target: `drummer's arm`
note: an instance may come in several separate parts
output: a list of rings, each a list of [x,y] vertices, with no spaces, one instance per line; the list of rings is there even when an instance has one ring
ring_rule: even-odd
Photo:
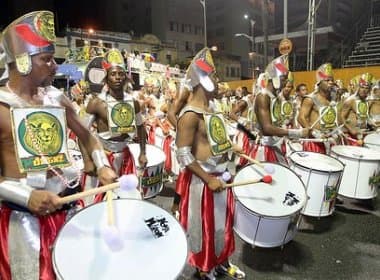
[[[168,111],[167,117],[169,121],[174,127],[175,129],[177,126],[177,116],[185,105],[186,105],[188,99],[190,95],[190,92],[188,88],[184,87],[179,96],[169,108]]]
[[[102,145],[99,141],[81,121],[79,117],[76,113],[69,100],[65,97],[61,98],[61,103],[66,109],[66,116],[68,125],[77,136],[82,143],[85,148],[90,155],[97,169],[97,174],[99,179],[102,184],[109,184],[115,181],[117,177],[115,173],[110,167],[108,160],[103,149]]]
[[[309,119],[313,106],[313,102],[311,98],[304,98],[302,102],[302,104],[299,110],[298,119],[297,119],[299,124],[303,127],[306,128],[310,126],[309,123]]]
[[[213,190],[220,190],[223,185],[221,181],[215,177],[211,176],[210,174],[203,170],[195,158],[192,153],[192,149],[194,144],[197,140],[195,138],[198,128],[199,118],[197,114],[193,112],[187,112],[182,116],[178,122],[177,132],[176,137],[177,155],[177,159],[181,167],[182,168],[188,168],[191,172],[197,176]]]
[[[354,128],[350,125],[350,123],[348,119],[349,114],[352,109],[353,104],[353,100],[349,99],[343,103],[343,104],[341,112],[339,115],[339,122],[343,124],[343,125],[348,131],[352,136],[355,136],[357,133]]]
[[[244,112],[244,109],[245,111],[247,107],[247,103],[245,101],[241,100],[234,107],[229,114],[229,117],[237,122],[239,122],[239,113]],[[244,123],[240,123],[243,125],[244,125]]]
[[[146,131],[141,111],[141,109],[140,105],[138,101],[134,100],[135,114],[136,121],[137,135],[139,143],[140,148],[140,152],[138,160],[141,167],[146,166],[147,162],[146,151],[146,140],[147,136],[146,135]]]

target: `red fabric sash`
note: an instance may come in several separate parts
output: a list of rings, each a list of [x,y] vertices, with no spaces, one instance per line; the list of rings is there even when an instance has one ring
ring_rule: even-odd
[[[242,134],[243,139],[242,140],[243,144],[242,149],[244,153],[248,155],[249,154],[251,149],[248,137],[246,133],[242,132],[239,131],[237,137],[239,137],[239,134],[242,133],[243,135]],[[239,161],[239,165],[243,166],[247,164],[248,162],[248,160],[244,158],[241,157]]]
[[[172,168],[171,148],[171,145],[173,138],[171,135],[167,135],[169,136],[166,136],[163,142],[163,150],[166,156],[166,159],[164,165],[165,171],[168,173],[170,173]]]
[[[155,145],[155,131],[156,127],[155,125],[151,125],[148,132],[148,144]]]
[[[188,260],[189,264],[198,268],[204,271],[208,271],[227,260],[230,255],[234,252],[235,248],[234,236],[232,228],[233,228],[234,208],[234,201],[231,189],[225,190],[228,192],[227,197],[227,206],[225,230],[225,245],[219,257],[215,255],[214,232],[215,227],[214,220],[214,207],[213,192],[205,184],[202,199],[202,207],[201,211],[202,215],[202,250],[196,254],[190,252]],[[193,210],[189,208],[189,197],[190,185],[192,174],[189,170],[185,169],[185,171],[181,172],[177,180],[177,188],[179,185],[183,192],[181,193],[180,218],[180,222],[186,231],[188,228],[187,222],[188,218],[188,213]]]
[[[324,154],[326,154],[326,150],[324,144],[320,142],[310,142],[308,141],[303,143],[303,150],[306,151],[319,153]]]
[[[56,278],[53,270],[51,249],[58,233],[65,223],[66,217],[66,212],[57,212],[44,217],[38,217],[40,225],[40,280],[52,280]],[[1,206],[0,211],[0,254],[1,258],[0,265],[0,279],[5,280],[11,280],[11,270],[9,262],[8,247],[8,228],[10,216],[12,210],[5,206]]]

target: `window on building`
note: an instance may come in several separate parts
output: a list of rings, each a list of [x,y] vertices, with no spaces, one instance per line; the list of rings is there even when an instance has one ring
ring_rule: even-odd
[[[172,63],[172,58],[171,54],[167,54],[166,57],[167,63],[170,64]]]
[[[238,77],[242,76],[240,74],[240,68],[237,68],[237,77]]]
[[[196,52],[200,51],[203,47],[204,46],[203,43],[195,43],[195,50]]]
[[[83,47],[84,45],[84,40],[82,39],[76,39],[75,42],[75,46],[78,47]]]
[[[178,23],[173,21],[170,21],[169,23],[169,27],[170,31],[174,31],[177,32],[178,30]]]
[[[184,33],[185,31],[185,24],[181,24],[181,32]]]
[[[185,43],[185,49],[186,51],[190,51],[191,49],[191,42],[187,41]]]
[[[236,77],[235,74],[236,76],[235,72],[235,68],[233,67],[231,67],[230,71],[231,69],[231,73],[230,76],[232,77]]]
[[[226,77],[229,77],[230,73],[229,72],[229,67],[226,67]]]

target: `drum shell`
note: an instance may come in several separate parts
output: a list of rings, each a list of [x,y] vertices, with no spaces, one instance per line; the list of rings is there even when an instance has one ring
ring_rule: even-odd
[[[293,154],[289,157],[290,163],[290,168],[299,175],[305,186],[307,194],[309,198],[305,206],[301,212],[302,214],[310,216],[319,217],[328,216],[332,214],[334,210],[335,196],[333,198],[329,198],[329,190],[336,192],[339,190],[340,182],[343,175],[344,164],[338,160],[327,155],[310,152],[301,152],[308,154],[313,154],[314,156],[327,157],[337,162],[337,166],[341,166],[341,170],[337,171],[313,169],[303,165],[296,161]]]
[[[306,202],[306,194],[304,186],[301,180],[293,171],[283,165],[272,163],[266,163],[264,164],[274,166],[276,171],[273,175],[274,180],[271,186],[261,183],[242,188],[263,188],[259,192],[262,190],[262,195],[254,192],[259,190],[253,189],[253,199],[257,202],[261,201],[263,207],[275,207],[277,203],[281,203],[285,194],[288,190],[294,191],[299,199],[299,204],[282,215],[280,212],[272,213],[264,213],[259,211],[246,203],[245,198],[240,191],[234,188],[235,204],[234,229],[237,234],[245,241],[250,244],[261,247],[273,247],[282,246],[293,239],[297,231],[297,223],[300,212]],[[252,168],[251,166],[247,166],[239,171],[234,181],[240,181],[242,176],[246,173],[248,168]],[[251,175],[249,179],[255,179],[256,175]],[[266,188],[272,188],[272,191],[267,191]],[[285,177],[291,183],[286,183]],[[287,186],[280,186],[285,182]],[[281,179],[276,177],[281,175]]]
[[[380,158],[370,157],[372,158],[359,157],[354,154],[350,156],[341,153],[334,149],[340,146],[333,146],[331,152],[331,156],[335,157],[344,163],[345,167],[342,179],[338,193],[343,196],[350,198],[359,199],[371,199],[377,196],[377,187],[369,185],[369,178],[373,176],[374,174],[378,174],[380,170]],[[346,146],[350,149],[355,148],[358,152],[362,149],[369,151],[369,149],[361,147]],[[371,153],[374,155],[379,153],[379,157],[380,156],[380,152],[372,151]]]
[[[140,279],[144,280],[159,279],[163,280],[176,279],[184,268],[186,263],[188,248],[185,232],[177,220],[165,210],[149,202],[131,199],[113,200],[115,213],[115,223],[123,240],[123,248],[118,251],[112,251],[105,242],[101,233],[102,229],[107,222],[106,201],[94,204],[81,210],[68,220],[57,236],[52,250],[53,267],[58,279],[62,280],[125,279]],[[155,238],[143,220],[151,218],[165,218],[168,223],[169,230],[163,237]],[[143,267],[149,263],[149,270]]]
[[[163,174],[164,164],[166,157],[163,151],[159,147],[152,145],[146,144],[146,154],[148,161],[147,165],[144,171],[144,174],[141,178],[142,182],[142,186],[144,198],[150,198],[154,197],[162,191],[163,185]],[[128,146],[133,157],[137,169],[139,165],[138,161],[138,157],[140,153],[140,148],[139,144],[129,144]]]

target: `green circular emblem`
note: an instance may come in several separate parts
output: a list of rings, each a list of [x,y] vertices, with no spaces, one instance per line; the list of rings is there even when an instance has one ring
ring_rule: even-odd
[[[360,115],[366,115],[368,111],[368,107],[366,102],[365,102],[362,101],[358,103],[358,111]]]
[[[118,103],[112,108],[111,115],[112,120],[117,126],[122,127],[126,127],[130,126],[133,122],[134,118],[134,108],[128,103]]]
[[[283,105],[283,114],[288,117],[289,116],[291,116],[293,112],[293,107],[291,102],[284,102]]]
[[[46,112],[38,111],[39,112],[34,112],[26,116],[27,124],[25,123],[25,119],[22,120],[18,128],[19,139],[21,144],[26,151],[34,155],[48,155],[50,156],[55,155],[61,150],[63,143],[63,138],[64,132],[62,126],[60,122],[55,116],[51,114]]]
[[[328,110],[324,115],[322,118],[323,122],[326,124],[330,125],[335,123],[336,117],[336,111],[331,107],[326,107],[328,108],[323,108],[325,109],[321,112],[322,114],[326,111],[324,110]]]
[[[210,135],[211,139],[218,144],[224,144],[227,140],[226,131],[222,120],[217,116],[211,116],[209,123],[209,127]]]
[[[280,119],[281,113],[281,106],[280,102],[276,99],[276,100],[273,105],[273,116],[275,119],[275,121]]]

